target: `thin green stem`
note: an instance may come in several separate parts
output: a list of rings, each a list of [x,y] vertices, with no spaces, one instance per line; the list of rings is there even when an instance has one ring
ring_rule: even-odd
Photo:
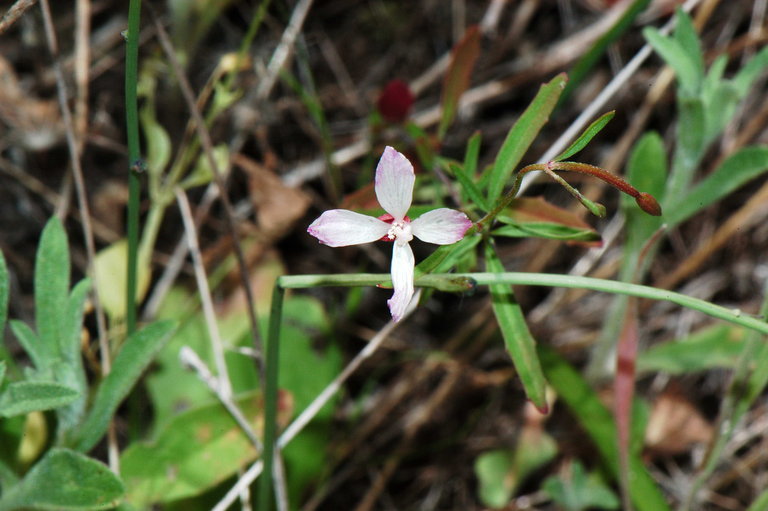
[[[277,429],[278,373],[280,332],[285,291],[278,280],[273,291],[266,351],[265,370],[264,405],[264,425],[262,458],[264,466],[263,475],[260,483],[259,500],[258,510],[270,511],[271,507],[272,487],[275,444]]]
[[[128,25],[125,64],[125,92],[126,126],[129,166],[129,197],[127,215],[127,231],[128,253],[127,257],[126,316],[127,336],[135,331],[137,314],[136,305],[138,262],[139,207],[141,190],[140,181],[140,176],[143,166],[140,161],[141,156],[137,100],[138,50],[141,0],[130,0],[129,6]]]
[[[432,274],[416,279],[415,286],[439,288],[450,286],[450,282],[468,279],[475,285],[505,284],[586,289],[661,301],[668,301],[764,334],[768,334],[768,322],[733,309],[729,309],[703,300],[663,289],[617,281],[567,275],[515,272],[504,273],[478,273]],[[284,288],[302,288],[332,286],[374,286],[391,283],[390,274],[332,274],[328,275],[305,275],[280,277],[278,285]]]

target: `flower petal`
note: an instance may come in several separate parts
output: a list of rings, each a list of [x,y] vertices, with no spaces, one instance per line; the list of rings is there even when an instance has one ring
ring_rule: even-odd
[[[470,219],[462,212],[447,208],[440,208],[428,212],[411,222],[411,226],[413,234],[423,241],[442,245],[455,243],[463,238],[465,233],[473,225]]]
[[[406,157],[391,147],[387,146],[384,151],[376,169],[375,182],[375,189],[378,200],[383,209],[393,217],[396,222],[402,221],[411,205],[415,177],[413,167]]]
[[[377,218],[342,209],[327,210],[308,227],[307,232],[318,239],[322,243],[334,247],[362,244],[376,241],[386,235],[391,226],[387,223]]]
[[[391,270],[391,275],[394,289],[394,293],[387,303],[394,321],[398,321],[403,317],[414,294],[414,270],[415,262],[413,253],[408,243],[400,244],[396,242],[394,243]]]

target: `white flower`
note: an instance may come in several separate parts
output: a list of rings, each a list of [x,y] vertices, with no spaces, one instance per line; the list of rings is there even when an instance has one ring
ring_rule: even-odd
[[[451,244],[461,240],[472,223],[464,213],[453,209],[441,208],[430,211],[412,221],[406,216],[411,204],[415,177],[412,165],[405,156],[388,146],[384,151],[376,170],[375,181],[375,190],[378,201],[387,214],[379,218],[364,215],[348,210],[338,209],[326,211],[308,227],[308,232],[322,243],[334,247],[354,245],[373,242],[381,239],[394,242],[391,272],[394,294],[387,302],[394,322],[401,319],[414,293],[414,256],[409,244],[414,236],[423,241],[440,245]]]

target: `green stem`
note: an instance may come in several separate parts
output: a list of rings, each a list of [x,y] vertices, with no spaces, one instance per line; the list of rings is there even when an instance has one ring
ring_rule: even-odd
[[[138,51],[141,0],[129,0],[128,29],[125,62],[125,92],[126,126],[129,167],[129,197],[127,215],[127,237],[128,247],[127,264],[126,309],[127,336],[135,331],[137,314],[136,308],[139,216],[139,208],[141,188],[140,183],[140,174],[142,170],[139,131],[137,99]]]
[[[432,274],[416,280],[416,286],[438,288],[442,286],[449,287],[450,283],[462,279],[469,279],[476,285],[505,284],[586,289],[661,301],[668,301],[764,334],[768,334],[768,323],[761,319],[696,298],[663,289],[611,280],[565,275],[516,272],[504,273],[478,273]],[[328,275],[310,275],[284,276],[279,278],[278,285],[285,289],[331,286],[375,286],[391,282],[389,274],[332,274]]]
[[[278,375],[280,333],[285,289],[281,284],[281,279],[278,279],[273,291],[266,351],[264,401],[264,425],[262,458],[263,462],[263,470],[259,493],[259,510],[269,511],[271,506],[274,452],[277,429]]]

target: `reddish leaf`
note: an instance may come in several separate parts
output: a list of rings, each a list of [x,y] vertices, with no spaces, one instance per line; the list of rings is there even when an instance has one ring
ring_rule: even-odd
[[[442,139],[451,123],[455,117],[460,97],[468,87],[472,71],[480,51],[480,31],[477,25],[468,28],[462,40],[453,48],[451,60],[443,85],[441,102],[442,110],[442,116],[438,132],[438,138]]]

